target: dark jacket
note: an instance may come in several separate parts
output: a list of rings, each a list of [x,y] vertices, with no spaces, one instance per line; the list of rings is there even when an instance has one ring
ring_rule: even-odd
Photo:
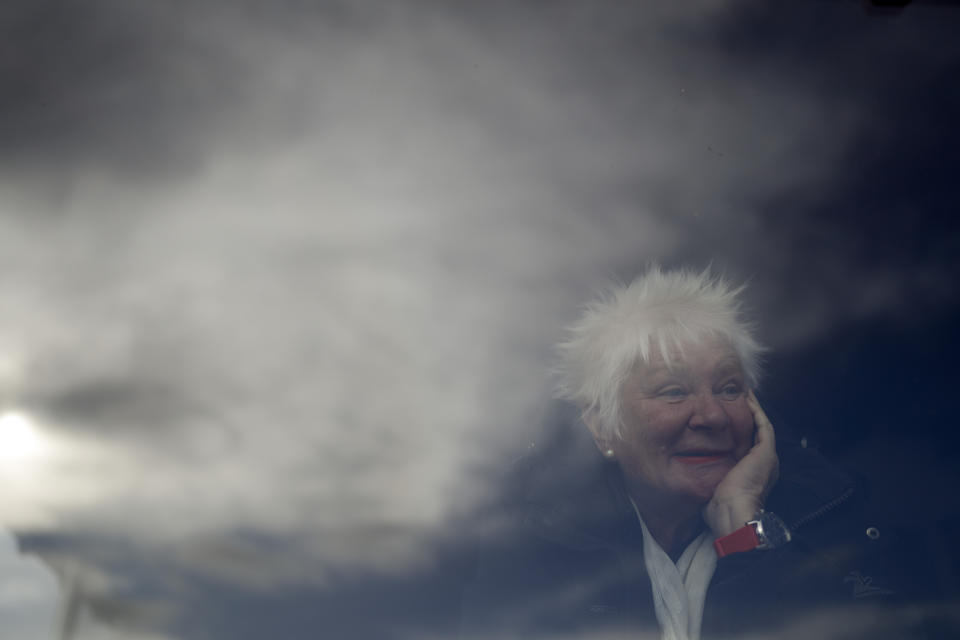
[[[925,638],[958,637],[955,618],[943,602],[931,558],[921,539],[890,523],[870,518],[869,495],[860,481],[826,462],[818,453],[799,447],[780,447],[781,476],[766,506],[788,523],[794,540],[779,549],[734,554],[720,559],[706,596],[701,638]],[[593,452],[588,461],[556,460],[549,455],[532,456],[519,463],[506,518],[509,528],[503,546],[480,559],[475,579],[466,587],[461,638],[613,637],[660,638],[649,581],[644,564],[641,527],[628,501],[617,467]]]

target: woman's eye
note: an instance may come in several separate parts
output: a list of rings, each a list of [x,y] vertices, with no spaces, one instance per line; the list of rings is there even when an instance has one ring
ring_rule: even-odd
[[[741,394],[742,390],[740,386],[735,384],[730,384],[725,386],[721,389],[720,394],[724,399],[733,400],[738,398]]]
[[[686,392],[683,388],[675,387],[670,387],[657,392],[660,397],[665,399],[669,402],[679,402],[686,398]]]

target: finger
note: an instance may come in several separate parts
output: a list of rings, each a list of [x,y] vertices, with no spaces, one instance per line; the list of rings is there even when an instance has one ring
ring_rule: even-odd
[[[756,444],[754,448],[764,453],[772,464],[764,492],[764,498],[776,483],[779,477],[779,460],[776,454],[775,434],[772,424],[760,405],[752,389],[748,393],[748,405],[752,410],[757,428]]]
[[[772,424],[760,405],[752,389],[748,390],[747,401],[748,405],[752,411],[757,429],[757,445],[762,444],[771,446],[775,446],[775,436]]]

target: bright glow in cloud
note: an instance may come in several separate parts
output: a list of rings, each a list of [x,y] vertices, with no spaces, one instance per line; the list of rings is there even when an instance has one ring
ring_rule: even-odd
[[[10,411],[0,415],[0,461],[8,460],[21,461],[34,457],[42,450],[42,440],[34,425],[28,417],[18,412]]]

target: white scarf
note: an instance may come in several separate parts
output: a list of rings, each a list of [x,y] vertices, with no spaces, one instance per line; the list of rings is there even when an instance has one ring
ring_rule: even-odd
[[[637,514],[643,530],[644,560],[651,583],[656,616],[662,632],[662,640],[699,640],[706,593],[717,564],[716,552],[713,546],[713,537],[709,529],[692,541],[675,564],[650,533],[638,510]]]

